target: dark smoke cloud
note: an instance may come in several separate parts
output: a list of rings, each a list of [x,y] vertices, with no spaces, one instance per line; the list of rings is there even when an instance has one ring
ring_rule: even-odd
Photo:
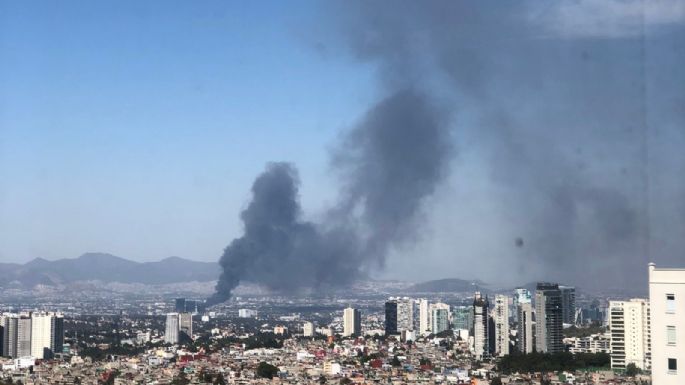
[[[274,290],[292,292],[300,289],[343,285],[355,281],[367,268],[382,265],[389,248],[415,236],[414,223],[419,216],[422,200],[432,193],[445,174],[452,150],[449,138],[447,115],[433,105],[425,95],[413,88],[396,91],[369,110],[363,120],[342,138],[340,145],[334,152],[332,167],[340,176],[342,191],[339,203],[326,215],[323,223],[303,222],[298,193],[299,180],[294,166],[287,163],[271,163],[252,185],[252,200],[241,216],[244,226],[244,235],[234,240],[226,249],[220,261],[223,271],[216,288],[217,292],[210,302],[214,303],[230,299],[231,292],[243,280],[261,284]]]
[[[432,258],[440,269],[421,276],[416,263],[411,264],[412,279],[469,273],[455,269],[458,265],[480,270],[486,279],[516,283],[532,279],[557,280],[586,287],[626,287],[625,282],[644,283],[647,261],[680,266],[685,245],[685,151],[685,77],[681,67],[685,59],[683,23],[651,8],[646,17],[635,17],[636,2],[612,2],[612,27],[574,30],[579,12],[567,12],[571,3],[478,1],[344,1],[328,4],[320,22],[336,30],[313,43],[330,58],[343,51],[357,62],[377,68],[380,93],[384,96],[342,140],[333,152],[332,167],[339,177],[341,197],[319,223],[302,222],[297,192],[299,182],[293,165],[272,163],[253,185],[253,200],[242,215],[246,233],[229,245],[220,261],[224,269],[214,301],[225,300],[242,279],[285,291],[349,283],[371,268],[382,266],[387,255],[408,245],[432,246],[417,250],[423,266]],[[447,176],[455,146],[470,156],[458,159],[454,167],[485,170],[480,180],[451,179],[457,190],[467,191],[475,184],[488,186],[481,195],[460,194],[469,200],[431,202],[456,210],[456,214],[471,212],[469,223],[430,223],[447,236],[428,240],[418,230],[424,203]],[[650,25],[650,17],[662,18]],[[472,212],[487,206],[487,212]]]
[[[241,216],[244,226],[245,235],[236,239],[227,247],[220,261],[223,272],[217,284],[217,292],[212,301],[222,301],[229,298],[232,290],[243,280],[256,282],[278,290],[291,291],[303,287],[316,287],[322,284],[333,284],[344,283],[356,277],[357,267],[351,262],[357,258],[356,239],[341,230],[326,232],[311,223],[302,220],[298,194],[299,179],[294,167],[287,163],[271,163],[255,181],[252,187],[252,200]]]
[[[503,207],[498,228],[484,229],[491,234],[491,243],[501,243],[497,266],[517,267],[522,274],[514,279],[556,279],[588,286],[625,286],[625,280],[644,281],[646,265],[650,258],[670,265],[682,258],[685,221],[681,216],[664,217],[664,212],[681,212],[685,192],[684,179],[653,165],[674,165],[682,172],[685,160],[677,147],[684,145],[685,112],[682,102],[685,78],[677,65],[685,60],[683,23],[656,21],[655,26],[633,23],[636,3],[626,2],[628,22],[590,32],[569,30],[575,21],[566,19],[562,33],[551,20],[568,15],[555,4],[540,2],[393,1],[387,2],[343,1],[334,8],[344,44],[356,59],[377,64],[384,83],[391,85],[421,79],[424,90],[434,98],[459,107],[460,113],[468,117],[469,124],[458,124],[456,138],[467,137],[487,168],[494,193],[481,197]],[[468,242],[443,248],[445,262],[454,251],[479,260],[485,245]],[[468,210],[473,201],[455,203],[456,210]],[[512,250],[517,238],[524,240],[525,246]],[[514,234],[510,241],[496,238],[504,233]],[[667,242],[654,236],[657,227]],[[453,183],[468,186],[469,180],[457,180]],[[662,14],[650,9],[647,16]],[[668,188],[654,188],[664,183]]]

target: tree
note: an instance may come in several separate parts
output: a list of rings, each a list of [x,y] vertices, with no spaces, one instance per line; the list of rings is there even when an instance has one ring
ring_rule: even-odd
[[[490,385],[502,385],[502,381],[500,377],[496,377],[491,380]]]
[[[345,377],[340,380],[340,385],[347,385],[352,384],[352,380],[350,378],[346,377]]]
[[[327,380],[325,376],[324,375],[320,375],[319,379],[318,380],[319,384],[324,385],[322,384],[326,384]]]
[[[277,367],[270,364],[262,361],[263,362],[260,362],[257,368],[257,376],[261,378],[266,378],[271,379],[278,374],[279,369]]]
[[[640,370],[636,366],[634,363],[630,363],[626,366],[626,370],[625,372],[627,376],[633,377],[640,373]]]
[[[226,382],[222,374],[218,374],[216,378],[213,383],[215,385],[226,385]]]

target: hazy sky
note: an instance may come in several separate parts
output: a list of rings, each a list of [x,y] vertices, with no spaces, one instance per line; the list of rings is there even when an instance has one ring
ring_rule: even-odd
[[[302,20],[311,20],[313,9],[303,4],[280,2],[106,2],[3,2],[0,6],[0,85],[0,260],[23,261],[36,257],[74,257],[86,251],[104,251],[139,260],[153,260],[172,255],[215,261],[229,240],[241,231],[238,214],[247,201],[251,181],[269,160],[287,160],[297,163],[305,183],[302,190],[308,207],[316,208],[333,188],[326,179],[327,146],[339,130],[354,121],[372,92],[369,72],[362,66],[326,59],[301,37],[308,32]]]
[[[550,276],[580,281],[588,266],[597,268],[592,280],[614,271],[611,282],[619,284],[629,273],[645,271],[647,261],[685,265],[685,40],[685,1],[652,1],[586,0],[561,2],[315,2],[138,1],[0,2],[0,237],[0,262],[23,262],[39,256],[50,259],[76,256],[89,251],[102,251],[137,260],[156,260],[173,255],[205,261],[217,260],[228,243],[243,232],[239,214],[248,205],[252,181],[270,161],[291,161],[299,170],[304,216],[315,220],[334,202],[341,186],[331,174],[331,153],[342,133],[354,127],[378,99],[406,86],[420,89],[450,112],[455,151],[448,175],[424,203],[416,239],[391,251],[383,276],[420,279],[454,276],[513,282]]]

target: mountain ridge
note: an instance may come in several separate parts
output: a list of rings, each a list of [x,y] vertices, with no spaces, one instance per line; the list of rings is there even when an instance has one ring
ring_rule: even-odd
[[[110,254],[98,252],[89,252],[74,258],[66,258],[54,260],[49,260],[38,257],[23,264],[7,263],[0,264],[0,285],[33,286],[37,284],[54,285],[93,280],[108,282],[159,284],[197,281],[202,282],[212,281],[218,278],[220,271],[219,263],[194,261],[175,256],[165,258],[158,261],[138,262]]]

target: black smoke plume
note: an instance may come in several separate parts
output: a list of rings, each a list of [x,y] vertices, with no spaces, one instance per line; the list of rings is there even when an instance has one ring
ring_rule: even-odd
[[[424,94],[414,89],[405,89],[395,92],[370,109],[362,121],[345,135],[333,155],[332,166],[341,181],[341,199],[326,215],[322,224],[303,221],[298,192],[299,179],[294,165],[287,163],[271,163],[252,185],[252,200],[241,215],[245,235],[232,241],[219,261],[223,270],[210,303],[224,302],[241,281],[255,282],[277,291],[292,292],[301,289],[344,285],[354,281],[368,268],[382,265],[389,248],[402,245],[402,240],[415,238],[415,220],[419,218],[422,200],[432,193],[446,173],[452,151],[447,114],[431,102]]]
[[[331,46],[344,45],[354,58],[377,66],[386,85],[419,78],[432,97],[459,108],[460,122],[455,122],[456,139],[470,138],[459,146],[486,176],[478,181],[488,187],[480,194],[470,194],[469,201],[449,202],[456,216],[475,207],[489,207],[487,211],[471,214],[471,223],[452,223],[453,228],[482,228],[479,235],[454,243],[456,232],[438,241],[442,267],[456,255],[455,265],[482,266],[482,278],[500,281],[502,269],[519,273],[506,275],[510,282],[537,279],[560,280],[588,287],[624,287],[626,282],[644,282],[647,262],[654,259],[658,264],[682,264],[685,227],[685,157],[680,149],[685,145],[685,75],[681,68],[685,53],[680,44],[685,38],[685,23],[682,17],[665,20],[657,17],[657,10],[668,14],[668,7],[658,10],[637,1],[607,2],[607,6],[590,7],[591,2],[497,1],[346,1],[336,2],[331,14],[338,23],[341,40],[331,42]],[[454,180],[455,189],[469,190],[472,180]]]

